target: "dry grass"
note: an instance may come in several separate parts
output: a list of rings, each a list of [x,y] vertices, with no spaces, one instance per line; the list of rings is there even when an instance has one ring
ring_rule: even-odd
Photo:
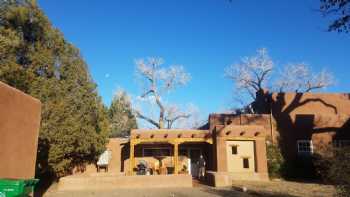
[[[261,196],[265,197],[269,196],[296,197],[325,197],[330,197],[334,195],[335,191],[334,186],[315,183],[296,182],[279,180],[272,181],[264,182],[242,181],[237,181],[233,182],[233,187],[237,189],[237,190],[241,190],[242,187],[246,187],[248,189],[248,193],[257,196]]]

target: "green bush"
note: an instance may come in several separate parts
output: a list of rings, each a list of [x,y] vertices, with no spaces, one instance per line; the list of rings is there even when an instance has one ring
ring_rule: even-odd
[[[284,160],[283,156],[282,156],[280,148],[276,145],[275,144],[267,143],[267,160],[269,176],[272,178],[279,178],[283,176]]]
[[[95,162],[104,150],[108,139],[109,132],[108,112],[105,108],[100,97],[98,96],[97,87],[90,75],[89,70],[78,49],[68,42],[59,30],[52,26],[49,20],[34,0],[0,0],[0,80],[40,100],[42,104],[41,124],[39,136],[36,168],[37,178],[49,176],[60,177],[71,173],[75,167],[86,163]]]
[[[342,148],[330,148],[322,154],[317,155],[315,158],[315,163],[316,171],[325,182],[333,184],[336,186],[337,192],[336,196],[344,197],[346,196],[350,196],[350,147],[346,147]]]
[[[333,182],[336,185],[337,189],[337,196],[350,196],[350,147],[345,147],[347,148],[337,149],[334,152],[334,157],[331,163],[330,168],[328,171],[329,180]]]

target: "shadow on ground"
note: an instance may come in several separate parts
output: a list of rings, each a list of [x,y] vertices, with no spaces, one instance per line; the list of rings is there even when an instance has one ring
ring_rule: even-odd
[[[253,191],[241,192],[243,191],[239,188],[229,188],[221,189],[207,188],[202,190],[205,192],[218,196],[225,197],[234,197],[238,196],[243,197],[283,197],[299,197],[297,196],[291,195],[282,193],[258,191]]]

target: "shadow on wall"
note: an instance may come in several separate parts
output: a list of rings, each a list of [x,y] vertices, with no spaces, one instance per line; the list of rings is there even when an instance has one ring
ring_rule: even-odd
[[[130,146],[130,142],[127,142],[126,144],[125,142],[121,148],[121,163],[120,168],[121,166],[120,172],[126,172],[125,169],[125,164],[126,160],[128,160],[130,156],[130,152],[129,148]]]
[[[334,137],[332,138],[335,140],[346,139],[350,140],[350,117],[340,129],[339,127]]]
[[[285,171],[292,174],[286,174],[287,177],[292,176],[291,178],[316,178],[311,156],[301,156],[297,154],[297,140],[311,140],[314,134],[326,133],[331,132],[336,132],[335,136],[331,137],[330,143],[335,138],[342,136],[343,137],[345,132],[350,128],[349,120],[343,125],[336,124],[336,120],[332,120],[323,127],[317,124],[315,114],[319,113],[317,108],[311,110],[307,109],[305,110],[306,114],[297,114],[296,110],[304,107],[306,104],[317,103],[326,108],[330,109],[331,113],[327,114],[335,118],[338,114],[338,110],[336,106],[330,104],[319,98],[303,98],[303,93],[297,93],[291,98],[286,98],[286,93],[279,93],[274,97],[270,93],[268,96],[271,107],[273,117],[276,122],[276,129],[279,134],[278,142],[287,165]]]

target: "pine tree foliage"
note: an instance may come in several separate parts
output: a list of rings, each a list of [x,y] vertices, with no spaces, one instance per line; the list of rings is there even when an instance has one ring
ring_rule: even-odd
[[[37,159],[37,174],[49,173],[59,177],[70,173],[74,167],[83,163],[93,162],[104,149],[109,133],[108,113],[96,91],[96,86],[92,80],[86,64],[80,55],[79,50],[65,40],[61,32],[53,27],[48,19],[33,0],[1,0],[0,5],[0,80],[25,92],[41,100],[42,104],[42,118],[39,139],[39,143]]]
[[[136,118],[135,117],[132,112],[131,103],[130,98],[125,91],[121,90],[118,90],[113,99],[111,105],[109,109],[110,125],[111,132],[110,133],[110,137],[124,137],[129,135],[130,134],[130,130],[133,129],[137,128]]]

